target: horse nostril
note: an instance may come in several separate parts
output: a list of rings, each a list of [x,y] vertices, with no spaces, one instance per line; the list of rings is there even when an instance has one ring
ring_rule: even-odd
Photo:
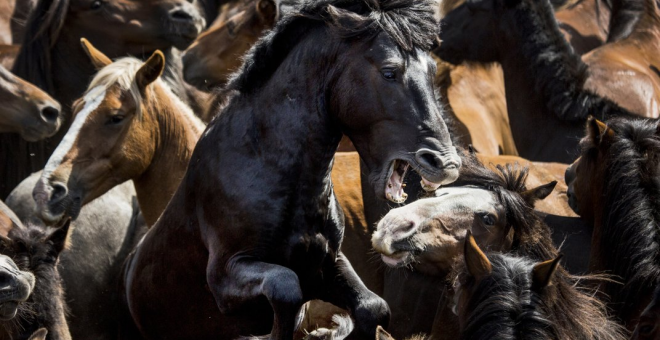
[[[435,155],[431,153],[423,153],[420,155],[418,155],[418,158],[421,163],[425,163],[431,167],[434,168],[441,168],[442,164],[439,158]]]
[[[50,200],[52,202],[58,202],[60,201],[66,197],[68,193],[68,189],[67,188],[64,184],[60,183],[54,183],[52,186],[52,192]]]
[[[415,225],[414,221],[407,221],[394,230],[394,234],[407,234],[412,231],[415,227]]]
[[[190,22],[194,21],[194,20],[193,16],[189,13],[182,9],[177,9],[175,10],[170,12],[170,17],[173,21],[186,22]]]
[[[53,123],[57,122],[60,112],[59,110],[53,107],[50,106],[44,107],[41,112],[41,116],[43,117],[45,121]]]
[[[7,288],[14,288],[12,287],[7,287],[9,286],[13,286],[14,280],[14,276],[10,273],[6,271],[1,271],[0,274],[0,289]]]

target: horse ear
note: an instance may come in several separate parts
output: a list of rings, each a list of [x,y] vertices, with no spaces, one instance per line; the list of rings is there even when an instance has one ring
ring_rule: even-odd
[[[144,90],[147,86],[156,80],[163,73],[165,65],[165,58],[162,52],[157,49],[152,55],[142,66],[137,72],[136,77],[136,81],[140,90]]]
[[[522,198],[529,204],[533,207],[536,201],[545,199],[549,195],[551,194],[555,187],[558,181],[552,181],[552,182],[542,185],[532,189],[527,190],[521,193]]]
[[[81,44],[84,50],[90,59],[94,67],[99,70],[108,65],[112,63],[111,59],[104,54],[93,46],[87,39],[81,37]]]
[[[338,23],[337,27],[362,27],[367,21],[360,15],[350,11],[338,8],[332,5],[328,5],[326,8],[327,13],[331,16],[333,22]]]
[[[31,335],[28,340],[46,340],[46,337],[48,332],[46,328],[40,328]]]
[[[475,239],[472,235],[471,231],[468,230],[464,246],[464,257],[467,269],[471,276],[477,279],[481,279],[491,274],[492,270],[492,265],[486,256],[478,246]]]
[[[376,330],[376,340],[395,340],[392,336],[379,325]]]
[[[540,289],[544,288],[550,285],[553,276],[556,270],[563,255],[559,254],[554,260],[550,260],[536,264],[532,271],[532,282],[533,288]]]
[[[591,116],[589,116],[587,123],[587,136],[597,145],[606,140],[614,136],[615,132],[604,123],[601,121]]]
[[[258,0],[255,5],[257,13],[262,21],[266,23],[274,24],[277,18],[277,11],[278,13],[277,3],[273,0]]]
[[[68,247],[68,239],[71,222],[71,218],[68,218],[62,222],[57,226],[55,231],[47,239],[52,242],[54,246],[55,250],[58,255],[65,249]]]

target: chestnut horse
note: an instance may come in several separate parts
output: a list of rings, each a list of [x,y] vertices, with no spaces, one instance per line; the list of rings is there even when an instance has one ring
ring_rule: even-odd
[[[3,320],[0,324],[0,339],[25,339],[42,334],[48,333],[48,339],[55,340],[71,340],[66,317],[67,309],[64,297],[61,278],[57,266],[59,256],[66,246],[69,230],[70,219],[52,229],[30,224],[25,226],[21,224],[11,230],[8,237],[0,237],[0,254],[9,256],[17,265],[9,272],[15,274],[17,270],[31,272],[23,279],[29,282],[33,289],[26,303],[15,303],[9,302],[1,306],[0,311]],[[16,313],[22,314],[12,320],[6,321],[8,316],[16,315]],[[6,282],[7,276],[3,274],[3,286]]]
[[[581,141],[582,150],[581,157],[566,171],[566,181],[569,185],[569,202],[579,215],[594,227],[590,263],[592,271],[605,271],[624,283],[612,282],[603,284],[602,291],[609,297],[608,301],[615,314],[632,331],[640,314],[652,298],[653,290],[660,282],[660,242],[658,238],[660,230],[657,219],[660,209],[657,198],[658,188],[658,159],[660,155],[660,138],[657,121],[613,119],[606,124],[592,118],[587,122],[587,134]]]
[[[454,285],[454,310],[458,317],[460,327],[461,339],[544,339],[548,340],[559,339],[626,339],[620,326],[607,319],[604,305],[585,292],[576,279],[558,273],[560,257],[542,262],[525,257],[499,253],[490,253],[486,257],[468,230],[468,235],[464,243],[463,259],[455,270]],[[586,304],[579,307],[597,313],[599,317],[589,317],[584,313],[575,313],[567,308],[576,308],[568,301],[576,299]],[[564,320],[568,317],[583,317],[583,319],[575,320],[569,328]]]
[[[653,300],[651,302],[643,312],[632,336],[630,340],[660,340],[660,285],[655,291]]]
[[[228,85],[235,93],[222,113],[216,116],[196,146],[184,179],[158,222],[150,229],[126,267],[125,282],[127,311],[141,336],[177,338],[233,338],[241,335],[270,333],[273,339],[292,339],[297,311],[305,301],[319,297],[349,311],[356,320],[357,333],[373,337],[378,323],[386,323],[390,313],[384,301],[365,288],[340,250],[344,222],[333,193],[330,172],[331,162],[343,131],[352,139],[369,168],[371,187],[380,198],[403,199],[402,178],[409,166],[422,173],[429,190],[456,179],[460,164],[433,96],[434,61],[426,54],[436,35],[432,2],[416,1],[351,2],[331,1],[308,3],[298,15],[287,16],[251,50],[238,76]],[[130,330],[124,328],[124,337],[140,337]],[[362,91],[347,90],[360,82]],[[182,313],[181,306],[196,306]],[[318,62],[301,64],[300,60],[314,60]],[[153,285],[156,274],[159,284]]]
[[[26,36],[13,68],[17,75],[45,90],[63,105],[65,121],[62,131],[45,142],[28,144],[10,136],[0,136],[0,154],[15,160],[14,164],[0,164],[0,176],[3,180],[0,197],[4,197],[10,190],[31,173],[41,169],[67,130],[71,115],[70,106],[85,90],[90,79],[95,73],[94,67],[87,62],[87,56],[79,47],[79,41],[83,35],[96,44],[111,58],[131,55],[146,59],[156,49],[164,50],[169,60],[165,78],[170,86],[184,101],[192,103],[191,97],[196,92],[191,92],[183,80],[180,62],[176,48],[184,49],[193,41],[204,26],[204,20],[193,3],[186,0],[157,0],[131,1],[129,5],[122,0],[99,1],[81,0],[40,0],[31,15],[26,30]]]
[[[584,86],[589,77],[588,66],[573,51],[558,28],[549,1],[521,0],[510,2],[499,0],[471,0],[452,11],[443,20],[443,30],[440,35],[443,41],[437,52],[443,59],[453,63],[468,61],[489,62],[498,61],[503,65],[508,111],[514,138],[520,155],[531,160],[569,162],[582,130],[582,123],[589,114],[604,116],[630,114],[610,100],[597,95],[597,90]],[[616,103],[627,106],[637,100],[648,103],[654,100],[629,94],[625,103]],[[635,39],[634,34],[616,44]],[[654,112],[636,112],[642,115],[652,115]],[[629,83],[628,88],[633,90],[637,86]],[[479,36],[479,43],[473,40]],[[646,94],[652,96],[653,91]]]
[[[208,90],[220,86],[225,86],[231,74],[241,66],[241,57],[256,42],[263,32],[273,27],[280,15],[279,6],[280,1],[270,0],[248,0],[224,5],[222,12],[208,30],[201,34],[186,51],[183,57],[184,75],[185,81],[201,89]]]
[[[0,101],[2,105],[0,109],[0,133],[14,133],[19,134],[25,140],[33,142],[55,135],[63,121],[60,115],[60,104],[40,89],[12,74],[0,65]],[[9,164],[15,164],[8,158],[3,162]]]
[[[158,51],[145,63],[136,58],[126,57],[113,62],[83,38],[82,44],[92,63],[99,71],[93,78],[84,98],[74,104],[74,121],[61,143],[50,158],[33,193],[37,206],[37,214],[46,222],[55,222],[67,215],[75,218],[83,205],[104,194],[116,185],[132,179],[134,184],[141,210],[148,225],[154,224],[171,198],[185,172],[194,147],[205,126],[180,99],[176,97],[160,77],[165,64],[164,55]],[[89,95],[97,95],[104,99],[103,104],[89,100]],[[134,82],[143,87],[139,91],[133,86]]]
[[[554,182],[528,190],[525,185],[527,170],[510,166],[498,166],[497,173],[482,166],[474,159],[466,157],[458,180],[449,187],[443,187],[436,192],[436,197],[421,199],[403,207],[392,210],[381,220],[372,239],[374,247],[381,255],[385,263],[394,267],[410,266],[428,275],[446,280],[451,270],[455,258],[463,253],[463,245],[467,232],[471,231],[482,248],[527,257],[534,261],[556,257],[558,253],[551,240],[550,229],[533,210],[534,202],[547,196],[554,186]],[[574,338],[599,339],[618,338],[615,325],[607,320],[604,308],[592,298],[585,294],[574,294],[574,278],[561,268],[558,273],[562,278],[556,283],[560,296],[572,296],[554,310],[555,314],[566,316],[556,321],[559,328],[584,333]],[[446,290],[440,296],[432,335],[441,339],[458,339],[458,329],[451,312],[451,298]],[[430,312],[435,311],[435,306],[430,306]]]

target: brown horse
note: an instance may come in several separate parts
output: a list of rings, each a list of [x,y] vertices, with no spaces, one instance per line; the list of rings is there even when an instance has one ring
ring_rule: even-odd
[[[206,90],[225,85],[230,75],[240,67],[242,61],[240,57],[255,43],[265,30],[272,28],[279,17],[279,2],[274,0],[251,0],[243,2],[237,2],[224,5],[222,12],[209,29],[200,35],[186,51],[183,57],[184,77],[187,82],[201,89]]]
[[[391,211],[381,220],[373,237],[374,248],[380,253],[385,263],[394,267],[411,266],[417,270],[442,280],[446,279],[450,272],[455,258],[463,253],[463,245],[467,232],[471,231],[482,248],[495,251],[503,251],[516,256],[528,257],[534,261],[556,257],[557,253],[550,236],[550,229],[533,210],[534,202],[548,195],[555,183],[554,182],[528,190],[525,185],[528,170],[520,170],[513,166],[499,167],[495,172],[480,165],[475,159],[468,157],[464,161],[459,179],[449,187],[443,187],[436,192],[436,197],[422,199]],[[608,322],[603,307],[586,294],[574,294],[574,278],[561,268],[558,288],[562,296],[572,296],[553,312],[566,317],[556,321],[559,329],[580,331],[583,335],[568,338],[604,339],[619,338],[618,328],[612,323]],[[459,332],[451,312],[451,299],[448,291],[443,291],[440,296],[435,317],[433,336],[442,339],[457,339]],[[435,304],[427,312],[435,312]]]
[[[28,144],[11,137],[0,136],[0,153],[15,160],[14,164],[0,164],[0,176],[3,180],[0,197],[4,197],[10,190],[31,173],[41,169],[67,130],[71,115],[70,107],[75,99],[79,98],[85,90],[90,79],[95,73],[94,67],[88,63],[86,54],[79,48],[80,39],[83,35],[93,42],[111,58],[115,58],[130,55],[145,59],[158,49],[165,52],[168,62],[164,77],[174,92],[187,103],[197,102],[192,97],[196,92],[191,92],[183,80],[180,62],[176,48],[185,49],[197,36],[204,26],[204,20],[195,6],[194,1],[178,0],[149,0],[126,3],[122,0],[96,1],[80,0],[40,0],[31,15],[26,30],[26,37],[13,69],[17,75],[45,90],[63,105],[65,116],[65,125],[61,132],[45,142]]]
[[[656,181],[658,160],[660,156],[660,138],[657,121],[613,119],[607,125],[593,118],[587,122],[587,135],[581,140],[582,156],[566,171],[566,181],[569,185],[569,203],[593,228],[593,233],[590,263],[592,271],[605,271],[622,281],[623,285],[616,282],[603,284],[602,291],[609,297],[608,301],[615,314],[632,331],[640,314],[652,298],[653,290],[660,282],[660,245],[657,237],[660,233],[657,217],[660,212],[657,197],[658,185]]]
[[[434,62],[426,55],[436,35],[432,3],[418,0],[352,2],[337,1],[309,2],[298,15],[287,16],[251,50],[238,76],[228,86],[235,93],[224,110],[213,120],[196,146],[184,180],[154,227],[148,232],[126,267],[125,284],[128,314],[137,327],[124,337],[211,338],[270,333],[273,339],[291,339],[298,310],[306,300],[319,298],[347,310],[356,319],[357,333],[374,337],[376,325],[387,320],[390,312],[384,302],[364,286],[340,251],[344,223],[331,187],[330,166],[343,131],[350,136],[369,169],[370,186],[381,199],[403,200],[402,179],[410,166],[421,173],[429,190],[455,180],[460,164],[433,96]],[[362,91],[347,91],[360,82]],[[182,313],[181,306],[196,306]],[[305,64],[299,60],[319,61]],[[154,287],[155,275],[160,277]]]
[[[453,114],[456,123],[453,132],[459,143],[464,146],[471,145],[481,153],[491,155],[519,155],[511,131],[507,111],[502,70],[499,65],[483,65],[470,63],[453,66],[440,64],[437,79],[442,96],[439,98],[448,109],[448,114]],[[583,54],[604,43],[607,37],[606,23],[609,19],[609,5],[603,0],[587,0],[578,2],[560,10],[556,14],[561,30],[577,53]],[[463,0],[453,1],[448,0],[440,2],[440,16],[444,17],[451,10],[461,4]]]
[[[139,204],[148,225],[153,225],[165,208],[185,173],[193,149],[205,126],[180,99],[174,95],[164,81],[160,78],[165,62],[163,54],[158,51],[145,63],[138,59],[126,57],[113,62],[83,38],[83,47],[94,65],[99,71],[92,80],[84,97],[74,105],[74,120],[63,140],[47,163],[41,179],[35,187],[34,194],[39,216],[47,222],[59,221],[65,215],[76,217],[82,206],[107,192],[116,185],[132,179],[135,186]],[[145,88],[139,91],[133,86],[134,82]],[[97,101],[91,100],[92,96],[99,96]]]
[[[653,299],[651,302],[643,312],[632,336],[630,340],[660,340],[660,288],[656,288]]]
[[[443,59],[455,63],[466,61],[490,62],[497,61],[503,65],[508,110],[513,134],[520,155],[533,160],[569,162],[582,128],[582,124],[588,114],[609,115],[631,114],[626,110],[622,109],[613,102],[598,95],[596,90],[582,85],[588,82],[590,65],[585,64],[567,43],[557,25],[550,3],[546,1],[518,0],[511,2],[496,0],[475,0],[460,6],[448,14],[443,20],[443,30],[440,35],[443,41],[438,52]],[[652,102],[652,92],[647,92],[645,98],[630,96],[625,101],[629,104],[639,98],[641,102]],[[634,34],[616,44],[635,38]],[[628,89],[635,89],[638,84],[629,84]],[[637,112],[642,115],[650,115],[654,112]],[[479,43],[473,40],[479,36]],[[609,86],[602,83],[598,86]]]
[[[66,248],[69,230],[70,218],[53,229],[30,224],[17,226],[11,230],[8,237],[0,237],[0,253],[9,256],[16,264],[14,271],[18,270],[31,272],[33,290],[27,301],[28,305],[12,303],[3,304],[0,308],[0,313],[5,321],[6,313],[16,314],[18,309],[19,316],[11,320],[0,323],[0,339],[26,339],[45,338],[44,332],[48,333],[48,339],[55,340],[71,340],[66,317],[67,309],[64,297],[61,278],[57,266],[60,253]],[[3,276],[3,286],[7,277]]]
[[[24,139],[32,142],[44,139],[53,135],[57,132],[62,122],[60,114],[60,105],[47,94],[38,88],[14,75],[0,65],[0,101],[3,105],[0,109],[0,133],[14,133],[19,134]],[[3,163],[14,163],[7,161]]]

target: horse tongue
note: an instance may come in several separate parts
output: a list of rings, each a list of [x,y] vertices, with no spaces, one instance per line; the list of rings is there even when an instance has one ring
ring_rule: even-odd
[[[392,174],[388,180],[387,185],[386,191],[386,195],[387,199],[395,203],[400,204],[406,201],[408,195],[404,191],[404,186],[403,182],[406,170],[408,169],[406,164],[403,169],[399,169],[400,164],[396,160],[394,165],[393,163],[393,169]]]
[[[438,189],[441,185],[441,184],[434,183],[430,181],[429,181],[423,177],[422,176],[422,180],[420,182],[423,189],[428,192],[432,192]]]

